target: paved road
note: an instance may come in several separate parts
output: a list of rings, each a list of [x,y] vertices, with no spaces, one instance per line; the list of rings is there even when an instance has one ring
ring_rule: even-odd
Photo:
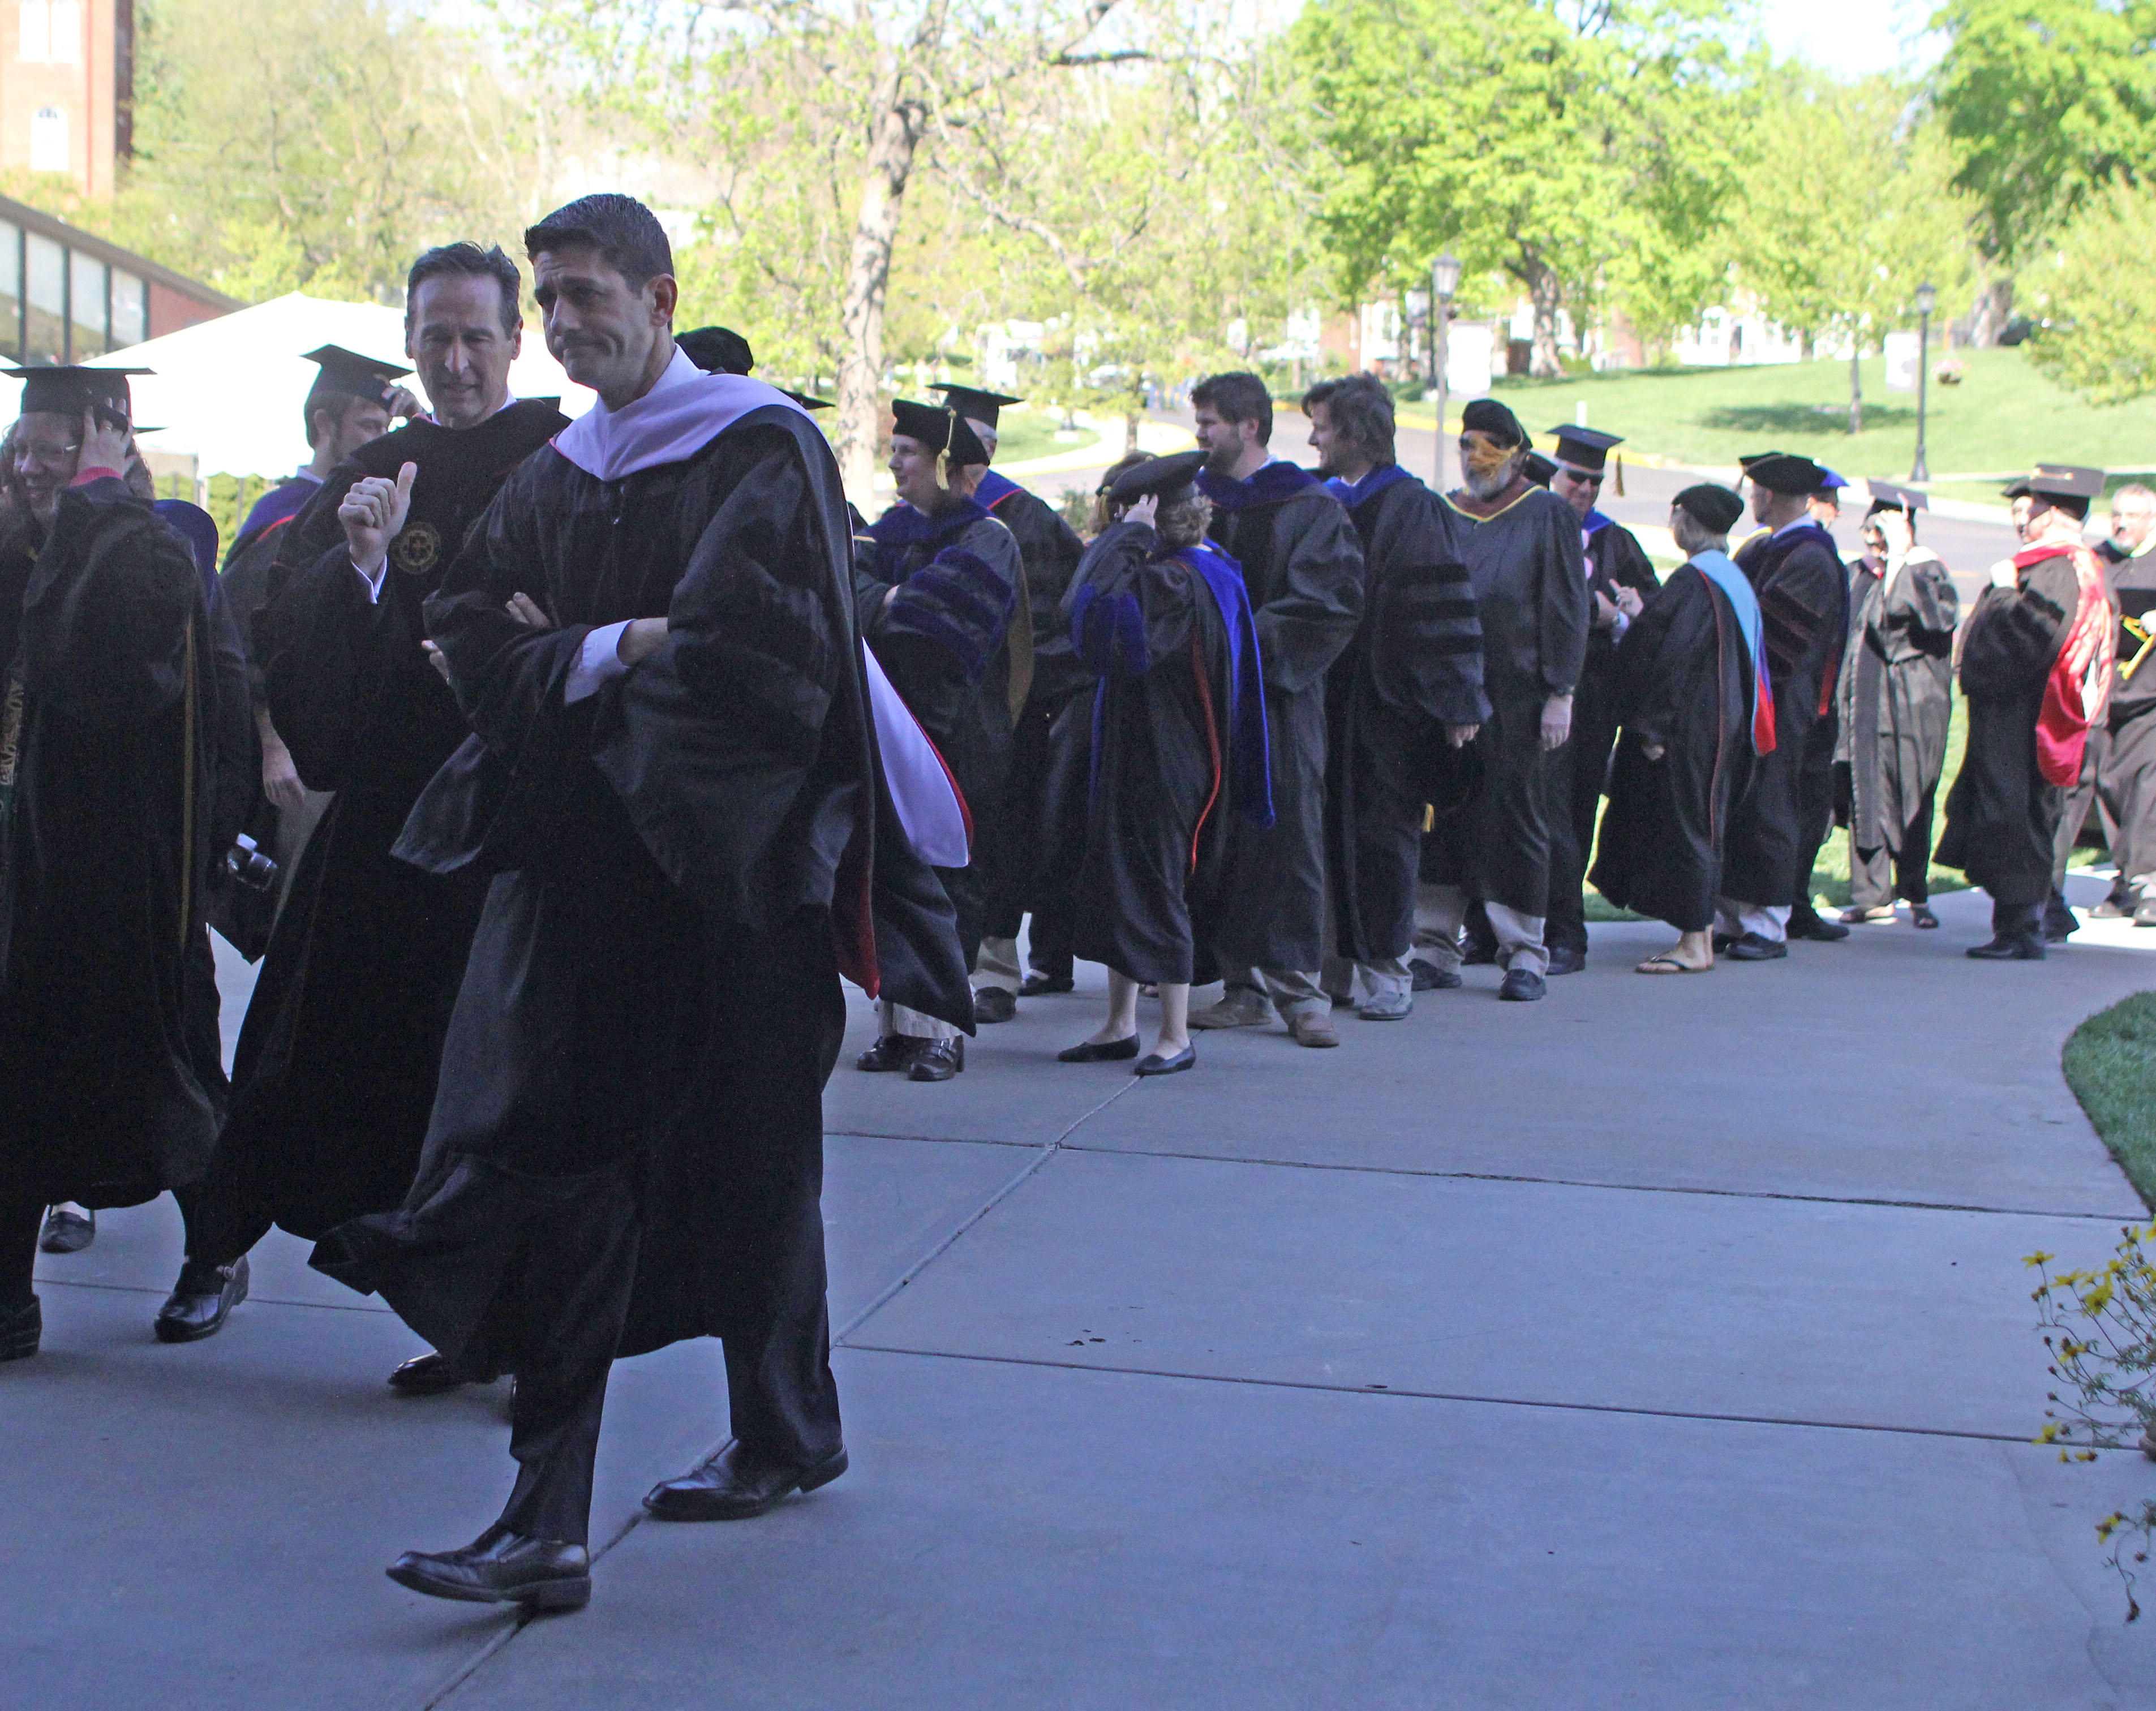
[[[382,1711],[754,1707],[759,1711],[1317,1711],[1317,1708],[2049,1711],[2156,1704],[2156,1630],[2126,1628],[2090,1524],[2156,1482],[2138,1456],[2069,1468],[2030,1445],[2046,1386],[2020,1257],[2038,1246],[2087,1262],[2140,1209],[2061,1083],[2059,1042],[2080,1017],[2156,978],[2129,928],[2034,966],[1969,964],[1982,898],[1941,899],[1942,932],[1877,928],[1777,965],[1650,983],[1625,971],[1661,930],[1598,925],[1590,967],[1534,1007],[1496,1004],[1487,969],[1392,1027],[1344,1021],[1342,1050],[1305,1052],[1274,1030],[1206,1037],[1198,1072],[1158,1083],[1051,1059],[1093,1025],[1098,981],[986,1032],[962,1079],[933,1088],[839,1071],[829,1099],[834,1312],[854,1472],[760,1522],[706,1528],[638,1524],[638,1495],[720,1441],[716,1349],[691,1345],[621,1365],[612,1385],[595,1536],[610,1542],[588,1612],[532,1623],[409,1595],[380,1574],[397,1550],[461,1543],[491,1518],[507,1483],[500,1390],[403,1401],[381,1380],[417,1343],[393,1317],[305,1270],[301,1244],[275,1236],[258,1253],[254,1297],[213,1342],[167,1350],[148,1330],[178,1255],[169,1204],[108,1215],[93,1249],[43,1266],[48,1352],[0,1370],[0,1514],[7,1518],[0,1704],[48,1711]]]

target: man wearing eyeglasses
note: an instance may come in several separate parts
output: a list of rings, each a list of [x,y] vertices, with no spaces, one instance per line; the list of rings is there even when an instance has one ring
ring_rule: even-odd
[[[1617,731],[1614,691],[1615,648],[1630,623],[1659,585],[1651,562],[1635,536],[1597,509],[1610,469],[1610,453],[1624,438],[1574,424],[1557,427],[1556,466],[1549,488],[1579,515],[1591,612],[1585,663],[1574,694],[1571,741],[1566,752],[1569,776],[1562,812],[1552,817],[1550,900],[1545,930],[1552,976],[1575,971],[1584,966],[1587,950],[1583,886],[1591,857],[1604,778]]]

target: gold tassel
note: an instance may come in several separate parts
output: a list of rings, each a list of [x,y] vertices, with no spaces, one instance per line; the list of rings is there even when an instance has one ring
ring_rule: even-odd
[[[1621,454],[1614,454],[1615,466],[1614,475],[1614,489],[1615,496],[1621,499],[1625,494]]]

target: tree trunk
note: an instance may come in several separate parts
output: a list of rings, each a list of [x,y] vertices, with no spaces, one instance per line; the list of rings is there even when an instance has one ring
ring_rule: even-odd
[[[1995,346],[2013,313],[2014,279],[2010,276],[1993,280],[1978,295],[1972,319],[1970,344],[1979,347]]]
[[[1558,320],[1562,302],[1562,289],[1557,273],[1532,249],[1526,254],[1520,272],[1529,290],[1534,315],[1530,366],[1530,377],[1542,378],[1559,377],[1563,371],[1558,344]]]
[[[865,514],[870,509],[881,428],[880,392],[883,361],[881,341],[890,268],[901,218],[903,201],[921,135],[923,115],[916,105],[900,100],[900,74],[895,64],[887,71],[860,195],[842,310],[845,341],[838,373],[839,410],[838,458],[846,493]]]
[[[1125,436],[1122,455],[1127,456],[1139,450],[1139,433],[1141,420],[1142,406],[1134,400],[1125,415]]]
[[[1850,395],[1849,433],[1853,435],[1862,433],[1862,406],[1860,364],[1861,344],[1852,339],[1852,352],[1850,361]]]

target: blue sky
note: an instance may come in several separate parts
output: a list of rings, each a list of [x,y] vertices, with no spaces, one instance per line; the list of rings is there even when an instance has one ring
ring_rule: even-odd
[[[1938,39],[1928,35],[1925,26],[1934,8],[1933,0],[1762,0],[1759,16],[1777,54],[1805,58],[1825,68],[1849,74],[1906,67],[1912,69],[1928,66],[1938,53]]]

